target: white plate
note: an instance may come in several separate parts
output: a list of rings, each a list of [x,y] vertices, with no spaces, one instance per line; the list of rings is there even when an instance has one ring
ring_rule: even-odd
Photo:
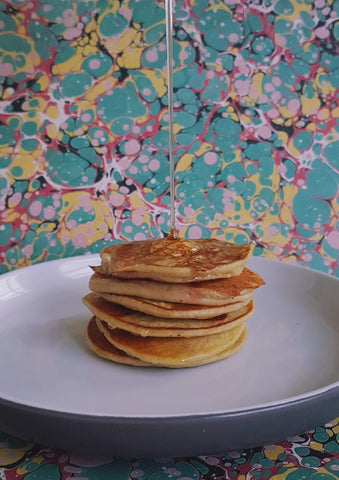
[[[36,265],[0,276],[0,365],[8,367],[0,369],[0,428],[15,434],[60,447],[104,451],[113,449],[116,454],[146,455],[171,454],[200,454],[234,448],[242,448],[282,438],[324,422],[339,414],[339,281],[332,277],[304,268],[253,257],[248,266],[258,272],[267,283],[255,293],[255,313],[248,323],[248,338],[242,350],[231,358],[213,364],[191,369],[146,369],[114,364],[97,357],[88,350],[84,341],[84,329],[90,315],[80,298],[88,292],[88,282],[91,272],[89,265],[99,264],[98,255],[87,255]],[[168,440],[163,439],[163,428],[167,428]],[[39,417],[44,419],[44,425],[37,426]]]

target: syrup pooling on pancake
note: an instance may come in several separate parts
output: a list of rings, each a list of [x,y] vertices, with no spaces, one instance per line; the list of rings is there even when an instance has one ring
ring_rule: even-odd
[[[101,253],[101,265],[98,271],[103,274],[125,278],[146,278],[161,281],[178,283],[198,281],[217,278],[223,278],[240,274],[251,253],[250,245],[241,245],[233,244],[214,239],[206,239],[186,240],[168,237],[160,239],[155,239],[111,245],[103,249]]]

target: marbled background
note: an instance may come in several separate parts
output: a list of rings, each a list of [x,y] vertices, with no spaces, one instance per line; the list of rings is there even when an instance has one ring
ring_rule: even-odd
[[[97,251],[109,242],[154,237],[168,233],[169,176],[164,2],[150,0],[15,0],[0,2],[0,74],[1,78],[0,129],[0,273],[37,262]],[[339,34],[339,0],[256,0],[176,0],[175,5],[174,71],[177,223],[182,237],[213,237],[238,242],[256,242],[255,254],[302,264],[338,276],[339,233],[338,228],[339,109],[338,102],[339,72],[338,42]]]
[[[0,274],[38,262],[97,251],[110,242],[154,237],[168,233],[169,181],[166,78],[165,19],[163,2],[152,0],[17,0],[0,2]],[[175,0],[174,74],[176,151],[176,204],[178,229],[184,237],[213,237],[238,242],[256,242],[255,254],[300,264],[339,276],[338,185],[339,155],[338,97],[339,77],[339,0]],[[240,480],[336,480],[339,470],[339,419],[302,435],[252,450],[232,452],[218,457],[148,459],[88,458],[32,444],[0,433],[0,479],[103,480],[235,479]]]

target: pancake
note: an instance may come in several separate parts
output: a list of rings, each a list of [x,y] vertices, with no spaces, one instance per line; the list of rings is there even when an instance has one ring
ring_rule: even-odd
[[[96,321],[99,328],[104,334],[107,340],[114,346],[120,350],[124,351],[127,355],[158,366],[174,367],[177,368],[182,367],[197,366],[209,362],[211,358],[214,358],[232,347],[240,337],[246,328],[245,326],[236,327],[229,331],[203,337],[183,338],[140,337],[119,329],[111,329],[97,318]]]
[[[186,318],[203,319],[211,318],[234,311],[242,307],[246,303],[239,302],[235,302],[219,306],[215,306],[193,305],[145,299],[137,297],[111,294],[102,294],[101,296],[106,300],[113,303],[117,303],[133,310],[157,317],[166,318],[175,318],[188,319]]]
[[[172,283],[159,282],[151,280],[145,280],[121,279],[104,275],[96,272],[91,276],[89,284],[89,289],[99,294],[110,293],[118,295],[136,296],[141,298],[171,302],[190,304],[214,306],[237,302],[244,302],[250,299],[256,289],[264,283],[260,276],[256,273],[246,268],[244,268],[240,275],[227,278],[180,284]]]
[[[92,317],[87,327],[86,341],[89,348],[97,355],[105,359],[113,361],[116,363],[124,364],[132,366],[157,367],[158,365],[145,362],[133,357],[129,356],[124,352],[118,349],[111,344],[97,326],[95,317]],[[230,347],[215,355],[196,362],[191,362],[188,366],[188,364],[178,366],[177,368],[202,366],[207,364],[225,359],[239,351],[246,341],[247,332],[245,328],[239,337]],[[166,365],[161,365],[162,367],[166,367]]]
[[[188,337],[209,335],[228,330],[244,324],[252,314],[254,309],[252,301],[247,305],[234,312],[211,319],[203,320],[185,319],[176,319],[156,318],[152,316],[130,310],[122,306],[108,302],[92,293],[87,295],[83,298],[83,302],[96,317],[107,324],[111,328],[118,328],[143,337],[149,336],[154,337]]]
[[[202,239],[190,240],[175,238],[164,238],[115,244],[104,248],[101,252],[101,266],[96,270],[101,274],[125,278],[142,278],[171,283],[184,283],[219,278],[225,278],[240,274],[251,253],[250,246],[234,244],[215,239]]]
[[[265,283],[260,276],[245,267],[252,250],[249,245],[237,245],[214,239],[204,239],[190,240],[180,239],[172,232],[168,238],[113,244],[100,252],[101,264],[95,267],[89,283],[91,292],[83,298],[83,302],[93,315],[87,327],[86,342],[90,349],[98,355],[114,362],[137,366],[153,366],[173,368],[194,367],[214,362],[228,357],[236,352],[244,345],[247,333],[246,324],[254,309],[252,297],[256,289]]]
[[[246,340],[247,336],[247,329],[243,328],[242,332],[236,341],[230,346],[225,350],[206,359],[202,361],[194,362],[190,363],[190,367],[195,367],[204,365],[222,360],[223,360],[233,355],[239,351],[243,346]]]
[[[140,366],[154,366],[154,365],[144,362],[136,358],[130,357],[124,352],[120,350],[115,347],[107,340],[105,336],[100,330],[97,325],[94,315],[89,322],[87,326],[86,333],[86,343],[89,348],[96,354],[101,357],[112,361],[129,365]]]

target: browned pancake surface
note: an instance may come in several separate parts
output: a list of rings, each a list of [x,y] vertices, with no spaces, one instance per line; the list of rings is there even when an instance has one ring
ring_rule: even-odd
[[[121,279],[103,275],[98,272],[94,273],[90,278],[89,289],[100,294],[104,293],[108,293],[131,296],[132,295],[146,299],[189,304],[210,305],[222,305],[236,301],[242,301],[246,298],[249,298],[257,288],[264,284],[260,276],[247,268],[244,268],[240,275],[227,278],[181,284],[158,282],[151,280],[145,280]]]
[[[182,338],[170,338],[140,337],[119,329],[112,330],[104,323],[97,319],[97,323],[104,334],[107,340],[120,350],[124,351],[128,355],[138,358],[143,361],[161,366],[183,367],[187,365],[203,362],[209,358],[215,356],[231,347],[239,338],[245,329],[244,325],[228,331],[204,337]]]
[[[243,346],[246,340],[247,336],[247,330],[248,329],[244,328],[238,339],[230,346],[226,349],[222,351],[203,360],[197,362],[193,362],[188,366],[193,367],[200,366],[219,361],[228,358],[238,352]]]
[[[158,318],[138,312],[133,311],[119,305],[108,302],[92,293],[87,295],[83,298],[83,302],[96,317],[105,322],[112,328],[118,328],[142,336],[165,337],[188,337],[209,335],[231,329],[244,324],[252,314],[254,309],[252,300],[249,304],[234,312],[211,319],[204,320],[186,319],[174,319]]]
[[[99,356],[108,360],[114,361],[120,363],[137,366],[155,366],[129,356],[124,352],[120,350],[113,345],[107,340],[105,336],[97,326],[96,318],[93,316],[87,325],[86,332],[86,343],[89,348],[95,353]]]
[[[130,309],[145,313],[156,317],[167,318],[176,318],[187,319],[191,318],[198,319],[203,319],[212,318],[216,316],[234,311],[242,307],[246,302],[235,302],[224,305],[212,306],[185,304],[168,302],[164,302],[136,297],[110,294],[102,294],[102,298],[110,302],[122,305]]]
[[[118,349],[108,341],[97,325],[95,318],[94,316],[90,321],[87,328],[87,344],[91,350],[99,356],[108,360],[127,365],[147,367],[156,367],[158,366],[172,368],[180,368],[200,366],[225,359],[239,351],[245,343],[247,332],[245,328],[238,339],[228,348],[214,355],[207,357],[202,360],[194,362],[186,363],[183,365],[158,365],[145,362],[133,357],[128,356],[126,353]]]
[[[215,239],[203,239],[191,240],[164,238],[110,245],[100,252],[101,262],[100,273],[125,278],[148,278],[161,281],[179,283],[197,281],[215,278],[221,278],[240,273],[250,254],[250,246],[233,244]]]

